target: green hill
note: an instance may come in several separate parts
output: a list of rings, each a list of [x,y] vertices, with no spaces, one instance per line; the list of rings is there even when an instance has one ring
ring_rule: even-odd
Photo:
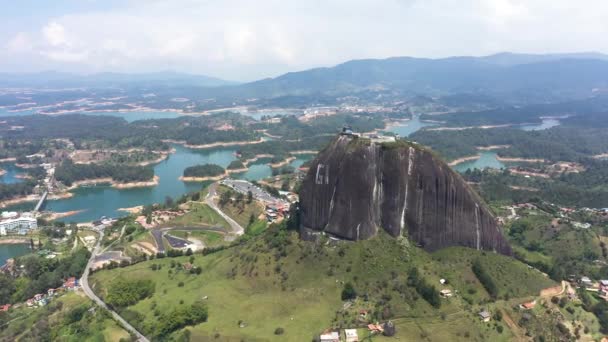
[[[207,305],[209,314],[208,322],[187,327],[191,340],[254,341],[310,341],[325,329],[359,327],[359,337],[367,336],[366,323],[391,320],[396,324],[398,338],[408,340],[511,340],[511,334],[503,322],[481,323],[476,315],[481,307],[476,301],[486,304],[485,289],[476,279],[470,268],[470,261],[476,258],[482,259],[498,288],[499,296],[536,296],[540,289],[554,284],[541,274],[508,257],[462,248],[451,248],[431,254],[410,245],[407,240],[397,240],[383,234],[366,241],[337,243],[327,239],[316,243],[300,240],[295,233],[275,226],[262,235],[234,247],[205,256],[195,255],[193,265],[203,270],[199,275],[183,270],[181,265],[189,261],[189,257],[155,259],[124,268],[100,271],[92,276],[95,291],[102,297],[107,297],[108,290],[116,279],[151,280],[156,284],[154,294],[119,311],[148,336],[155,336],[163,313],[201,301]],[[441,299],[438,309],[425,300],[411,279],[412,268],[418,270],[420,281],[436,290],[448,288],[457,293],[453,298]],[[352,283],[358,297],[348,303],[340,299],[345,283]],[[475,299],[471,305],[460,294],[475,289]],[[449,285],[441,286],[439,278],[449,279]],[[360,316],[361,309],[370,312],[365,319]],[[171,336],[176,337],[187,333],[177,330]],[[390,339],[380,336],[373,340]]]

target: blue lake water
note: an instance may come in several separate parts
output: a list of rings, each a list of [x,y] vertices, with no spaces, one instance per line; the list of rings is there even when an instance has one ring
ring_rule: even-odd
[[[121,112],[114,111],[112,112],[82,112],[82,114],[91,115],[102,115],[119,117],[124,118],[127,122],[131,122],[139,120],[152,119],[177,118],[177,117],[184,116],[184,114],[179,112],[165,111],[143,111]],[[21,116],[35,114],[38,112],[35,110],[30,110],[14,112],[10,112],[5,108],[0,108],[0,117],[15,116]],[[80,113],[79,111],[74,113]]]
[[[468,169],[476,169],[492,168],[499,169],[507,166],[502,162],[497,159],[497,153],[490,151],[484,151],[480,153],[481,157],[479,159],[465,162],[453,166],[453,169],[459,172],[464,172]]]
[[[176,198],[186,193],[201,189],[204,184],[195,182],[183,182],[178,179],[186,167],[199,164],[213,163],[227,168],[231,161],[236,160],[235,149],[231,148],[199,150],[189,149],[179,145],[173,145],[177,152],[170,155],[168,159],[154,166],[155,174],[160,177],[158,186],[152,187],[125,189],[118,190],[107,185],[102,185],[87,187],[81,187],[73,191],[74,196],[66,199],[48,201],[45,206],[45,210],[57,212],[64,212],[78,210],[84,210],[80,213],[69,217],[65,221],[84,222],[95,220],[103,216],[122,216],[126,214],[118,209],[163,202],[167,196]],[[233,177],[251,180],[257,180],[271,176],[272,172],[271,168],[265,164],[269,160],[260,160],[249,165],[249,170],[241,174],[234,174]],[[310,155],[301,155],[290,164],[298,165],[313,157]],[[31,210],[32,203],[15,205],[7,209]]]
[[[24,170],[19,168],[13,163],[0,163],[0,169],[7,171],[4,175],[0,176],[0,183],[8,184],[21,182],[23,180],[15,177],[20,173],[24,173]]]
[[[21,256],[30,253],[29,244],[2,244],[0,247],[0,265],[4,265],[9,258],[13,258]]]
[[[114,116],[124,118],[127,122],[131,122],[139,120],[154,119],[165,119],[176,118],[185,115],[179,112],[163,111],[134,111],[132,112],[88,112],[83,114],[92,115],[103,115]]]
[[[540,124],[523,125],[520,127],[522,130],[529,131],[542,130],[547,129],[560,125],[560,121],[556,119],[542,119],[542,123]]]
[[[417,115],[413,115],[412,119],[408,121],[404,121],[403,124],[398,125],[389,127],[387,131],[399,134],[400,137],[407,137],[411,134],[423,128],[424,127],[436,125],[436,123],[432,123],[420,121],[419,116]]]

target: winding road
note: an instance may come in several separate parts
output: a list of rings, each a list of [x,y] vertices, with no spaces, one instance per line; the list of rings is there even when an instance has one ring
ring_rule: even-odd
[[[84,292],[87,296],[101,307],[107,310],[117,322],[118,322],[128,331],[136,336],[138,341],[143,342],[149,342],[149,340],[142,334],[117,313],[108,307],[92,290],[89,285],[88,280],[90,269],[94,263],[95,257],[99,254],[101,241],[103,237],[103,231],[100,231],[99,237],[95,246],[92,251],[91,256],[80,280],[80,283]]]
[[[226,220],[229,224],[232,230],[232,233],[238,236],[243,235],[245,230],[242,226],[237,223],[237,222],[221,211],[221,209],[215,204],[214,199],[216,195],[216,191],[218,183],[214,181],[208,188],[208,193],[205,199],[206,204],[210,207]]]

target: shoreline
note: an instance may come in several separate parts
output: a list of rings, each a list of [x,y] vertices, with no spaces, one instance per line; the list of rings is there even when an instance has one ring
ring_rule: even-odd
[[[602,154],[593,155],[592,158],[597,159],[601,159],[608,158],[608,153],[600,153]]]
[[[106,177],[93,179],[89,179],[73,182],[71,186],[66,189],[68,192],[82,186],[89,185],[108,184],[112,187],[118,189],[125,189],[141,187],[149,187],[158,185],[159,181],[159,176],[155,175],[152,180],[122,183],[115,181],[110,177]]]
[[[297,150],[295,151],[291,151],[288,153],[293,154],[297,154],[295,155],[302,154],[318,154],[319,151],[311,150]]]
[[[81,209],[83,210],[76,210],[65,212],[53,212],[49,214],[47,215],[49,216],[43,216],[44,219],[52,221],[76,215],[85,211],[85,209]]]
[[[31,194],[26,196],[16,197],[11,199],[7,199],[0,202],[0,208],[5,208],[5,207],[23,203],[30,202],[34,202],[39,200],[41,196],[37,195]]]
[[[159,155],[157,159],[143,161],[134,163],[125,163],[125,165],[138,166],[145,166],[157,164],[165,160],[172,154],[176,152],[175,148],[173,148],[168,151],[149,151]],[[86,165],[102,163],[108,160],[89,160],[87,161],[74,161],[74,164]],[[106,150],[101,152],[114,153],[129,153],[137,151],[144,151],[140,149],[114,150],[112,149],[110,150]],[[90,153],[94,151],[89,150],[79,150],[75,152],[82,153]],[[74,153],[70,154],[70,158],[74,158]]]
[[[470,129],[484,129],[501,128],[514,126],[511,124],[504,124],[502,125],[491,125],[471,126],[449,127],[444,127],[428,128],[429,131],[458,131]]]
[[[505,162],[522,162],[539,163],[543,163],[547,161],[544,159],[525,158],[515,157],[501,157],[497,155],[496,158],[498,161]]]
[[[181,144],[185,147],[193,149],[206,149],[220,147],[240,146],[258,144],[265,142],[261,137],[259,140],[251,141],[241,141],[223,142],[219,142],[207,144],[199,145],[194,145],[188,144],[184,141],[180,142],[176,141],[166,141]]]
[[[250,169],[247,167],[243,167],[245,168],[233,169],[226,169],[226,171],[228,174],[237,173],[241,173],[246,172]]]
[[[227,177],[228,173],[226,172],[223,174],[215,176],[195,177],[190,177],[180,176],[178,179],[184,182],[198,182],[211,181],[215,181],[223,179],[223,178]]]
[[[297,158],[295,157],[291,156],[293,157],[288,157],[282,161],[281,162],[273,163],[269,163],[268,165],[272,168],[279,168],[288,165]]]
[[[125,183],[112,182],[112,187],[116,188],[117,189],[126,189],[144,187],[150,187],[157,186],[159,183],[159,176],[155,175],[152,180],[148,181],[131,182]]]
[[[118,208],[117,211],[128,212],[126,213],[133,214],[138,214],[142,211],[144,206],[142,205],[137,206],[126,208]]]
[[[257,161],[260,159],[268,158],[272,158],[275,156],[272,154],[257,154],[253,157],[245,160],[241,162],[248,168],[248,165]]]
[[[11,238],[3,239],[5,238],[0,238],[0,245],[11,244],[9,245],[22,244],[30,244],[30,241],[27,239],[15,238]]]
[[[510,145],[492,145],[488,146],[477,146],[476,149],[482,151],[490,151],[500,149],[504,149],[509,148],[512,146]]]
[[[462,157],[454,160],[448,163],[448,166],[455,166],[462,163],[470,161],[477,160],[482,157],[480,156],[482,155],[476,155],[472,156]]]

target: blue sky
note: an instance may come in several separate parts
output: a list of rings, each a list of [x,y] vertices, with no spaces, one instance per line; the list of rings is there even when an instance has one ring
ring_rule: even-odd
[[[286,0],[108,0],[50,1],[18,0],[4,6],[0,16],[0,71],[19,72],[53,70],[89,73],[102,71],[133,72],[172,70],[202,74],[242,81],[279,75],[284,72],[337,64],[346,60],[362,58],[383,58],[393,56],[441,57],[457,55],[482,55],[505,51],[538,53],[588,51],[608,52],[608,0],[305,0],[300,1]]]

